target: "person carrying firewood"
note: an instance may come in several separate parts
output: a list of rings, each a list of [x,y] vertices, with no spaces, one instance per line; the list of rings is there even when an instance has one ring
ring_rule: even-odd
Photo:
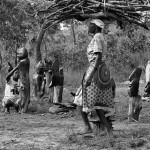
[[[106,118],[105,114],[105,110],[102,108],[111,108],[108,110],[113,110],[112,112],[114,113],[114,102],[112,86],[112,82],[109,69],[108,68],[106,64],[104,59],[105,59],[102,54],[106,54],[105,53],[107,49],[107,44],[104,37],[103,32],[104,30],[106,34],[108,31],[106,27],[105,29],[105,25],[104,22],[98,19],[93,19],[95,20],[91,20],[89,26],[88,30],[89,34],[93,37],[90,43],[87,48],[87,55],[89,63],[89,66],[83,77],[82,85],[78,90],[80,100],[82,99],[82,103],[81,103],[76,100],[78,107],[79,110],[83,119],[84,123],[85,126],[83,131],[82,131],[77,134],[85,134],[92,133],[93,131],[91,127],[88,118],[88,114],[93,111],[91,110],[96,110],[96,112],[99,118],[105,127],[106,127],[109,137],[113,137],[112,127],[111,126]],[[82,94],[82,98],[81,97]]]

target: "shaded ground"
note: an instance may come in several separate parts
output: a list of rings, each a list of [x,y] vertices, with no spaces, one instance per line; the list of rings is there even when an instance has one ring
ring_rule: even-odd
[[[114,145],[112,148],[110,145],[106,134],[92,134],[89,136],[82,136],[76,135],[79,129],[83,129],[83,124],[81,119],[78,114],[75,110],[68,113],[62,113],[58,115],[47,113],[49,106],[45,101],[38,101],[32,102],[32,108],[29,109],[34,112],[27,114],[14,114],[12,110],[11,115],[0,113],[0,150],[97,150],[101,149],[110,150],[108,149],[117,150],[128,150],[132,149],[137,150],[146,150],[150,149],[150,132],[149,134],[150,126],[150,112],[149,107],[150,107],[148,102],[143,102],[143,110],[142,110],[139,123],[128,124],[127,119],[128,97],[126,91],[128,86],[120,86],[117,88],[116,103],[116,109],[117,111],[116,116],[116,120],[114,123]],[[41,113],[35,113],[36,110]],[[64,96],[68,98],[65,94],[64,92]],[[139,89],[142,91],[144,89]]]

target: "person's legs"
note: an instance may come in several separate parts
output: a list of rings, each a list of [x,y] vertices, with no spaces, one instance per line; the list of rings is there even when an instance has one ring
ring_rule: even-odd
[[[2,103],[2,112],[5,112],[5,102],[3,98]]]
[[[10,107],[14,106],[13,105],[13,102],[11,100],[7,100],[7,102],[6,102],[4,107],[5,109],[5,113],[10,113]]]
[[[88,118],[88,114],[82,111],[82,106],[78,106],[78,109],[82,117],[85,127],[84,131],[80,134],[92,133],[92,129],[89,122]]]
[[[129,99],[129,103],[128,116],[128,121],[132,121],[133,115],[133,98],[131,98]]]
[[[104,111],[100,109],[97,109],[96,111],[98,116],[102,123],[107,129],[108,134],[111,135],[112,135],[112,129],[109,123],[108,123],[106,118],[105,115]]]
[[[139,95],[135,97],[134,96],[133,104],[134,108],[133,106],[133,119],[137,121],[139,120],[139,115],[142,108],[142,103],[141,96]]]
[[[16,113],[21,113],[21,98],[18,98],[14,104],[14,107],[16,111]]]
[[[19,111],[19,105],[16,103],[14,103],[13,107],[15,108],[17,114]]]

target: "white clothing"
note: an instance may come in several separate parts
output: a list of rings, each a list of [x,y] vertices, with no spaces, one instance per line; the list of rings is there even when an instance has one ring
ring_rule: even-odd
[[[13,77],[11,77],[8,83],[6,81],[5,94],[4,92],[4,97],[2,101],[2,105],[4,106],[7,101],[10,100],[14,103],[20,99],[20,95],[19,95],[21,84],[21,80],[20,82],[19,78],[17,82],[13,80]]]
[[[82,106],[82,86],[80,86],[77,90],[76,94],[75,95],[74,102],[73,103],[79,106]]]
[[[59,103],[59,97],[58,99],[59,93],[59,87],[58,86],[54,86],[54,92],[53,99],[53,103]]]
[[[150,82],[150,62],[147,63],[149,64],[147,64],[145,72],[146,76],[146,84],[149,80]]]
[[[90,21],[90,22],[95,24],[101,28],[103,29],[105,26],[104,22],[99,19],[94,19]]]
[[[90,63],[90,65],[93,61],[94,63],[96,59],[96,57],[95,53],[98,52],[99,52],[103,53],[104,57],[107,49],[107,44],[102,33],[98,33],[96,34],[95,34],[88,46],[87,49],[87,56],[88,60]]]

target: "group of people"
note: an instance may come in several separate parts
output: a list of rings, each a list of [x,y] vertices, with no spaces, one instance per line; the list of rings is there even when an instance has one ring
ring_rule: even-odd
[[[75,98],[74,103],[77,105],[83,119],[85,127],[79,134],[85,134],[93,132],[92,128],[89,121],[89,114],[92,114],[93,111],[95,111],[99,119],[101,124],[102,124],[106,127],[109,137],[113,136],[113,131],[112,129],[110,116],[113,116],[115,112],[114,105],[114,101],[116,85],[114,80],[106,63],[105,56],[104,54],[107,50],[107,44],[104,35],[108,33],[108,28],[104,22],[98,19],[95,19],[90,21],[89,25],[88,30],[89,35],[93,37],[87,48],[87,55],[89,66],[83,76],[81,85],[75,94]],[[9,72],[6,78],[6,82],[5,95],[2,101],[2,104],[4,108],[6,113],[9,113],[10,106],[14,106],[17,112],[19,112],[20,99],[19,94],[20,88],[24,88],[21,84],[19,77],[18,70],[14,70]],[[134,70],[129,77],[130,83],[128,93],[131,98],[129,101],[129,114],[128,112],[129,119],[133,119],[138,120],[138,116],[140,111],[142,107],[141,102],[141,98],[139,94],[139,84],[140,78],[143,68],[139,66],[134,69]]]
[[[106,64],[105,62],[105,58],[104,53],[107,49],[107,44],[105,38],[103,34],[104,32],[106,33],[109,31],[106,27],[104,22],[98,19],[95,19],[90,21],[88,32],[92,37],[92,39],[88,46],[87,51],[87,55],[89,63],[89,66],[83,77],[82,83],[75,97],[75,103],[77,104],[82,116],[83,120],[85,124],[85,130],[80,133],[80,134],[91,133],[92,129],[89,122],[88,115],[92,110],[96,110],[97,115],[101,121],[103,125],[107,128],[108,133],[111,137],[112,133],[112,128],[109,122],[109,118],[114,112],[114,106],[115,88],[116,86],[114,80],[111,76],[109,69]],[[20,74],[18,70],[18,67],[15,67],[16,69],[9,70],[6,80],[5,94],[2,103],[5,112],[8,113],[10,112],[10,107],[15,107],[16,111],[17,112],[18,112],[22,102],[20,95],[20,90],[24,89],[24,87],[20,80]],[[80,96],[76,97],[78,94]]]
[[[85,124],[85,130],[80,133],[80,134],[91,133],[92,129],[89,122],[88,115],[90,113],[94,110],[96,110],[97,115],[101,121],[103,125],[107,128],[108,133],[111,137],[112,133],[112,128],[109,122],[110,120],[109,116],[110,117],[114,112],[114,106],[115,88],[116,86],[114,80],[111,76],[109,69],[106,64],[105,60],[105,56],[103,55],[107,49],[107,44],[105,38],[103,34],[108,32],[108,28],[106,28],[105,23],[102,21],[98,19],[93,19],[95,20],[91,20],[89,25],[88,32],[92,37],[92,39],[87,48],[87,55],[89,63],[89,66],[83,77],[81,86],[76,94],[74,103],[76,103],[77,104],[82,116],[83,120]],[[22,107],[22,95],[20,95],[20,91],[24,91],[25,87],[23,83],[21,82],[25,80],[20,80],[20,71],[21,67],[19,62],[17,66],[13,69],[10,69],[6,78],[6,82],[5,93],[2,103],[4,110],[6,113],[10,113],[10,107],[15,107],[16,112],[19,112],[20,107]]]

